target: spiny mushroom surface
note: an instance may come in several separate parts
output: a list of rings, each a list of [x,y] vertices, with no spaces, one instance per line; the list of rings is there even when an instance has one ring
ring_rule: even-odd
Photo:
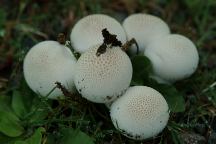
[[[125,93],[124,95],[123,95],[115,101],[113,103],[111,106],[110,113],[111,118],[114,125],[121,133],[127,137],[137,140],[141,140],[156,136],[158,134],[164,129],[168,121],[169,117],[169,112],[168,105],[166,101],[160,93],[153,89],[149,87],[143,86],[133,86],[135,87],[130,87]]]
[[[103,43],[103,38],[101,35],[101,30],[105,28],[107,28],[108,29],[110,33],[114,33],[117,35],[117,39],[124,43],[126,42],[126,36],[125,32],[123,28],[119,22],[113,18],[107,15],[101,14],[93,14],[85,17],[78,21],[73,28],[70,37],[70,39],[75,50],[81,53],[85,52],[87,50],[91,47],[95,46],[95,45]]]
[[[144,51],[146,47],[151,41],[155,40],[155,38],[163,36],[170,34],[170,30],[167,24],[161,19],[155,16],[147,14],[143,14],[139,13],[140,14],[133,14],[128,17],[124,20],[123,25],[124,28],[128,39],[135,38],[139,46],[140,52],[144,52]],[[131,49],[132,53],[135,53],[136,49],[134,47]]]
[[[163,79],[165,81],[172,83],[178,80],[180,80],[188,77],[195,72],[196,69],[198,65],[199,58],[198,53],[196,47],[191,40],[181,35],[177,34],[171,34],[155,40],[155,42],[149,44],[146,49],[144,54],[149,58],[152,63],[153,69],[153,74],[156,77]]]
[[[132,65],[130,60],[126,53],[122,51],[120,47],[116,46],[117,47],[109,47],[107,48],[105,53],[104,53],[99,56],[96,55],[98,49],[100,45],[96,45],[83,54],[81,56],[77,62],[75,80],[75,84],[77,89],[81,94],[84,97],[89,100],[93,102],[100,103],[106,103],[111,101],[124,92],[129,86],[131,81],[132,75]]]
[[[129,86],[132,78],[132,65],[130,59],[127,55],[122,49],[122,44],[116,37],[116,35],[110,34],[108,30],[103,28],[102,33],[104,39],[103,43],[92,47],[88,51],[81,55],[77,62],[76,68],[75,79],[75,85],[77,89],[82,96],[90,101],[98,103],[108,103],[112,101],[122,94]]]
[[[39,95],[46,96],[55,86],[55,82],[59,82],[72,92],[75,90],[74,82],[73,82],[76,59],[72,53],[68,48],[63,45],[62,45],[55,41],[44,41],[37,44],[31,48],[25,57],[23,66],[25,79],[30,88],[35,92],[41,94]],[[55,89],[48,97],[49,98],[55,99],[58,97],[63,95],[61,91],[59,89]]]

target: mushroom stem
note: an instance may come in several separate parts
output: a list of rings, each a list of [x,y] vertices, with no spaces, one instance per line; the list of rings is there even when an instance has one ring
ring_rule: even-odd
[[[139,52],[139,47],[137,42],[133,37],[132,39],[128,41],[122,46],[122,50],[125,51],[127,51],[130,46],[134,44],[135,44],[137,49],[136,54],[140,53]]]

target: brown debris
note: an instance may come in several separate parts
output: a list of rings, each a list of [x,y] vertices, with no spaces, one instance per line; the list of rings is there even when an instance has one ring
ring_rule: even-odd
[[[84,104],[88,103],[86,99],[83,99],[80,95],[76,95],[69,92],[60,82],[57,82],[55,83],[58,89],[59,88],[61,90],[65,97],[67,97],[76,102],[81,103],[79,104],[83,104],[86,103]]]
[[[96,53],[96,56],[100,56],[102,54],[106,52],[107,45],[116,46],[117,46],[121,47],[122,45],[121,41],[120,41],[116,38],[117,36],[113,34],[110,34],[108,30],[106,28],[102,30],[102,34],[104,39],[103,42],[103,43],[98,49]]]

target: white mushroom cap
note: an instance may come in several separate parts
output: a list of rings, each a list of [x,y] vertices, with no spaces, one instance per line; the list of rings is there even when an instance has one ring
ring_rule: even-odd
[[[164,36],[170,34],[170,30],[168,26],[163,20],[158,17],[151,15],[147,14],[143,14],[139,13],[141,14],[135,14],[131,15],[124,20],[123,25],[124,28],[128,39],[135,38],[135,39],[137,42],[138,43],[140,52],[144,52],[144,50],[146,47],[150,42],[158,37]],[[133,46],[134,47],[130,49],[132,53],[134,53],[136,52],[136,48]]]
[[[124,43],[126,42],[126,35],[124,30],[120,23],[118,21],[111,17],[103,14],[93,14],[83,18],[76,23],[72,30],[70,37],[72,44],[75,50],[81,53],[85,52],[85,51],[91,47],[101,43],[103,43],[103,38],[101,33],[102,29],[107,28],[108,31],[112,34],[113,34],[117,35],[117,39]]]
[[[61,82],[62,85],[66,87],[69,91],[74,92],[75,88],[73,80],[74,76],[74,69],[75,67],[76,59],[72,53],[68,48],[63,45],[62,45],[55,41],[43,41],[33,46],[27,54],[24,60],[24,67],[23,65],[25,79],[30,88],[35,92],[41,94],[39,95],[46,96],[55,86],[55,82]],[[52,98],[54,99],[58,97],[63,95],[61,91],[59,89],[55,89],[48,97],[48,98]]]
[[[169,117],[169,111],[167,102],[161,94],[155,90],[149,87],[143,86],[133,86],[135,87],[130,87],[125,93],[125,94],[116,100],[111,106],[110,113],[112,121],[115,127],[122,132],[122,134],[130,138],[137,140],[141,140],[156,136],[158,134],[164,129],[168,121]]]
[[[100,56],[96,56],[96,52],[100,45],[98,45],[91,48],[80,57],[77,62],[76,68],[76,72],[74,81],[77,89],[82,96],[90,101],[98,103],[107,103],[112,101],[124,92],[129,86],[131,81],[132,75],[132,65],[130,60],[126,53],[122,51],[120,47],[111,47],[113,48],[108,47],[105,53],[101,54]]]
[[[168,35],[156,40],[152,43],[148,45],[146,49],[144,54],[149,58],[152,63],[153,67],[153,72],[156,77],[159,77],[164,80],[169,82],[173,82],[182,79],[189,77],[196,69],[198,65],[199,58],[197,50],[195,44],[187,38],[181,35],[177,34],[171,34],[173,35]]]

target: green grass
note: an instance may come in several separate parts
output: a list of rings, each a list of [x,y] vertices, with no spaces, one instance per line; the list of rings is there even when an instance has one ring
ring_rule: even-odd
[[[163,87],[148,83],[148,84],[156,87],[170,97],[180,95],[176,100],[178,102],[180,97],[184,98],[185,106],[179,104],[178,111],[171,112],[171,117],[168,125],[162,133],[155,138],[143,141],[143,143],[180,144],[183,140],[181,134],[194,133],[204,138],[206,143],[214,144],[216,129],[216,85],[214,84],[216,81],[216,22],[215,18],[216,12],[216,2],[213,0],[157,0],[153,1],[143,0],[139,0],[132,2],[129,0],[120,1],[84,0],[80,1],[76,0],[56,0],[52,2],[48,0],[43,0],[47,2],[33,0],[19,1],[14,2],[5,0],[0,2],[0,132],[0,143],[3,144],[49,144],[74,143],[79,144],[81,139],[87,143],[110,143],[119,144],[123,143],[130,144],[138,144],[142,142],[131,140],[121,135],[114,127],[111,122],[108,109],[103,104],[95,104],[88,102],[79,103],[70,98],[61,101],[51,100],[38,96],[29,89],[25,82],[23,77],[22,66],[23,59],[28,50],[36,43],[48,39],[56,40],[57,34],[64,32],[68,40],[71,29],[77,20],[86,15],[94,13],[104,13],[112,16],[121,21],[129,14],[137,12],[145,12],[159,16],[168,23],[173,33],[179,33],[188,37],[194,41],[197,46],[200,57],[200,61],[198,69],[194,75],[188,79],[177,82],[171,87]]]

